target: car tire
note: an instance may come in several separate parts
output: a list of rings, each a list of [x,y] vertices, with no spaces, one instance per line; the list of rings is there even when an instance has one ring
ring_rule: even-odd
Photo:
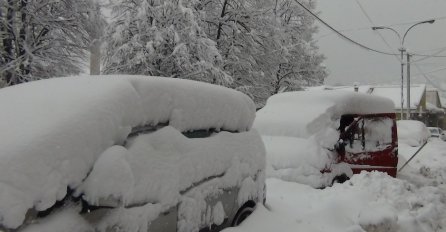
[[[255,207],[255,203],[246,202],[240,209],[239,209],[234,218],[232,224],[232,226],[237,226],[241,224],[244,220],[254,212]]]
[[[334,183],[339,183],[341,184],[345,182],[350,179],[346,174],[342,174],[337,176],[332,180],[332,185],[336,184]]]

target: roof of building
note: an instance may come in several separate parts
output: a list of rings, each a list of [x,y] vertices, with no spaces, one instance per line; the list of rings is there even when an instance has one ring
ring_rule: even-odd
[[[384,97],[391,99],[395,106],[395,109],[401,109],[401,85],[375,85],[377,86],[369,85],[359,85],[358,88],[358,92],[363,93]],[[415,109],[419,106],[425,91],[426,91],[426,84],[415,84],[411,86],[410,92],[411,109]],[[355,91],[355,86],[319,86],[317,87],[308,88],[308,90],[334,90],[351,91]],[[407,108],[407,102],[406,98],[407,94],[407,90],[405,86],[403,92],[403,108]]]
[[[383,86],[377,86],[371,87],[370,94],[385,97],[391,99],[394,103],[396,109],[401,109],[401,86],[395,85],[390,85],[386,86],[382,85]],[[426,89],[426,84],[418,84],[416,85],[411,85],[410,92],[410,108],[415,109],[419,106],[423,96]],[[407,90],[405,87],[403,90],[403,108],[407,107]]]

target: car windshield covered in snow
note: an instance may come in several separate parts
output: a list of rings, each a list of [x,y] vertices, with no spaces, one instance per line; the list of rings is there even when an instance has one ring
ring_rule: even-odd
[[[35,231],[100,231],[118,230],[127,231],[197,231],[202,228],[216,227],[221,228],[239,224],[253,209],[256,203],[264,200],[264,173],[265,151],[259,135],[251,129],[255,114],[255,105],[247,96],[234,90],[199,82],[177,79],[137,76],[117,76],[95,77],[81,77],[59,78],[28,83],[6,88],[0,90],[0,103],[5,113],[0,115],[0,210],[0,230]]]

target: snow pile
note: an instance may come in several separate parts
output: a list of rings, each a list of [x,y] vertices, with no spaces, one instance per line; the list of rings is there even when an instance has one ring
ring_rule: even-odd
[[[446,169],[444,168],[446,165],[446,142],[439,140],[430,140],[423,148],[406,166],[399,174],[399,178],[408,180],[420,186],[425,186],[425,185],[437,187],[438,186],[443,186],[446,195]],[[407,162],[420,147],[413,147],[403,143],[399,143],[399,155],[400,159],[398,164],[399,168]]]
[[[34,207],[38,210],[45,210],[66,195],[67,186],[77,188],[93,167],[97,158],[107,150],[96,165],[97,170],[111,164],[118,164],[123,180],[138,182],[136,176],[132,177],[122,148],[107,149],[116,144],[122,144],[133,127],[140,125],[152,125],[163,122],[180,131],[211,128],[235,131],[247,131],[251,126],[255,113],[255,105],[247,96],[230,89],[192,81],[166,78],[127,76],[90,77],[86,76],[38,81],[0,89],[0,103],[2,110],[0,117],[0,189],[0,224],[13,228],[19,226],[23,221],[27,210]],[[122,196],[125,201],[124,187],[114,189],[112,183],[104,183],[103,188],[112,191],[113,196]],[[106,173],[98,172],[97,177],[110,174],[110,170]],[[96,182],[92,178],[91,185]],[[196,180],[195,174],[191,179]]]
[[[258,110],[254,126],[262,135],[299,137],[307,138],[328,128],[337,128],[340,117],[345,114],[360,114],[389,113],[394,112],[393,102],[385,98],[352,92],[344,91],[300,91],[298,92],[288,92],[275,95],[269,98],[264,108]]]
[[[265,145],[267,156],[267,173],[268,177],[276,177],[288,181],[292,181],[310,185],[314,187],[320,187],[330,183],[326,183],[326,179],[321,171],[329,166],[333,159],[333,154],[327,150],[319,146],[314,139],[306,139],[290,137],[276,136],[262,136]]]
[[[428,130],[424,123],[419,121],[411,120],[401,120],[397,121],[397,127],[398,139],[399,143],[403,143],[407,144],[411,146],[420,146],[425,142],[427,141],[430,135]]]
[[[268,210],[260,208],[239,227],[226,229],[225,232],[248,232],[277,231],[286,232],[291,231],[349,232],[372,231],[407,232],[432,231],[441,231],[442,212],[445,207],[442,197],[442,193],[436,189],[428,187],[418,189],[413,185],[405,181],[390,177],[383,173],[375,172],[363,173],[353,176],[351,180],[343,184],[336,184],[332,187],[321,190],[312,188],[308,186],[290,182],[286,182],[276,179],[267,179],[267,187],[272,191],[268,192],[267,206]]]
[[[257,132],[247,132],[235,134],[225,132],[221,132],[209,138],[197,139],[189,139],[172,127],[165,127],[153,133],[139,136],[130,143],[127,148],[115,146],[105,152],[100,156],[91,173],[79,190],[91,204],[96,205],[103,199],[114,198],[126,205],[144,204],[148,202],[155,203],[160,203],[164,206],[171,207],[178,203],[180,193],[207,177],[222,175],[235,164],[245,166],[237,173],[231,173],[231,178],[226,178],[225,183],[228,187],[236,186],[241,177],[254,176],[258,171],[264,169],[263,147]]]

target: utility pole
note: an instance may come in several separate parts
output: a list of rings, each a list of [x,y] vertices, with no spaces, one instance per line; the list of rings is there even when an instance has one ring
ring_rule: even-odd
[[[382,26],[376,26],[372,27],[372,30],[376,30],[385,29],[393,31],[398,37],[400,40],[400,46],[401,46],[399,50],[401,53],[401,59],[400,57],[401,65],[401,115],[400,120],[404,119],[403,115],[404,109],[404,98],[403,94],[404,90],[404,52],[406,51],[404,47],[404,42],[407,35],[410,30],[414,27],[418,25],[427,23],[431,24],[435,22],[434,18],[433,20],[428,20],[419,22],[414,24],[406,30],[403,37],[401,37],[399,32],[394,29],[390,27]],[[407,104],[408,110],[407,108],[408,115],[407,113],[406,119],[410,119],[410,78],[408,75],[407,88]],[[408,68],[407,69],[409,73],[410,66],[409,68],[410,57],[409,53],[407,57]]]
[[[411,111],[410,94],[410,56],[411,56],[408,52],[407,54],[407,87],[407,115],[406,119],[411,119]]]
[[[400,48],[401,56],[401,107],[400,116],[400,120],[403,120],[404,118],[404,98],[403,94],[404,90],[404,54],[405,50],[404,47],[402,47]]]

